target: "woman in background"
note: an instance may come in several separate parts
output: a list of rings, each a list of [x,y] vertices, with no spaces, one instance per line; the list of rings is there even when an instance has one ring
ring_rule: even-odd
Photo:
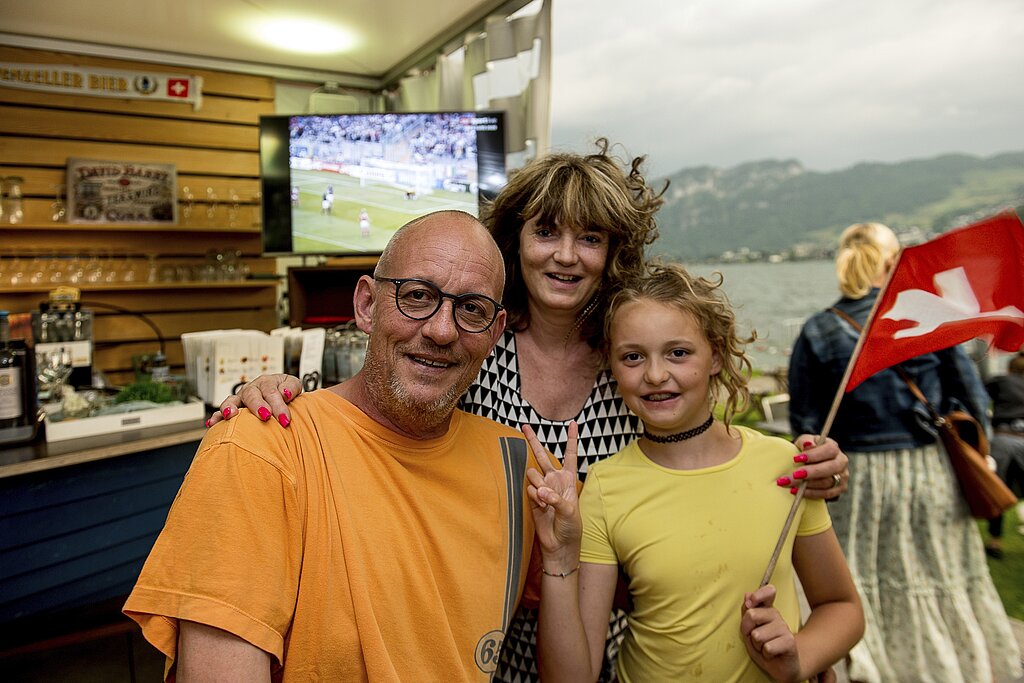
[[[1006,374],[994,377],[985,383],[985,387],[992,401],[992,437],[990,441],[991,455],[996,462],[998,475],[1020,499],[1015,507],[1019,524],[1017,528],[1018,533],[1024,534],[1024,352],[1020,352],[1009,361]],[[985,545],[986,554],[995,559],[1003,559],[1002,539],[1004,514],[988,521],[989,540]]]
[[[850,457],[849,492],[830,506],[833,523],[863,601],[866,623],[864,639],[849,655],[849,674],[852,681],[971,683],[1020,674],[1019,654],[1006,615],[988,571],[981,537],[925,411],[892,367],[871,377],[843,398],[830,434]],[[794,433],[820,431],[860,333],[843,315],[863,326],[900,249],[895,233],[880,223],[861,223],[846,228],[840,239],[836,268],[842,297],[829,309],[815,314],[805,324],[792,352],[789,371],[790,421]],[[978,374],[962,349],[955,347],[914,358],[899,364],[941,414],[955,408],[965,409],[984,423],[988,400]]]
[[[602,357],[603,319],[609,297],[624,279],[642,271],[645,247],[657,238],[655,214],[664,200],[648,186],[641,172],[642,156],[625,165],[608,153],[608,140],[600,139],[595,154],[554,153],[539,158],[516,172],[481,217],[505,257],[506,283],[502,301],[508,313],[508,326],[459,406],[465,410],[514,427],[530,425],[545,448],[561,460],[569,422],[579,424],[580,480],[584,479],[589,465],[614,454],[640,435],[639,420],[628,410]],[[286,402],[302,391],[298,378],[272,374],[253,381],[221,405],[221,414],[230,418],[242,404],[266,421],[274,414],[283,425],[288,425]],[[513,683],[538,680],[534,654],[536,611],[520,608],[507,633],[495,680]],[[812,497],[833,496],[845,489],[842,480],[833,480],[845,471],[846,458],[831,441],[807,451],[807,463],[800,466],[807,472]],[[605,673],[607,681],[626,624],[624,612],[616,610],[610,622]],[[214,414],[209,424],[218,422],[222,415]]]

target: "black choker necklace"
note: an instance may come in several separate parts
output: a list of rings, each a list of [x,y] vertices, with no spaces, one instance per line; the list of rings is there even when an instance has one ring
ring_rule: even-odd
[[[650,441],[657,443],[674,443],[686,440],[697,436],[705,432],[710,428],[714,421],[713,415],[709,415],[706,421],[697,427],[681,432],[665,436],[656,436],[649,433],[645,430],[642,436]]]

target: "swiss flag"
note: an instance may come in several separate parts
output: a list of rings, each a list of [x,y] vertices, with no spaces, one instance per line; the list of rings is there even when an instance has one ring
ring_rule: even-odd
[[[1024,225],[1015,213],[1006,212],[972,225],[951,231],[931,241],[902,250],[885,290],[881,293],[848,379],[846,393],[877,372],[918,355],[950,347],[976,337],[991,337],[991,343],[1002,351],[1017,352],[1024,343]]]
[[[169,78],[167,81],[167,97],[189,98],[189,88],[190,84],[189,79],[175,78]]]

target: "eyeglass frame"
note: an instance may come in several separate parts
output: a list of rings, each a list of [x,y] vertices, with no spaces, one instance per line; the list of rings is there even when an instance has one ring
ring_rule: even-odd
[[[432,318],[442,308],[445,297],[453,301],[452,309],[453,321],[458,329],[469,334],[477,334],[485,332],[491,328],[501,312],[505,307],[491,297],[479,293],[453,294],[446,292],[431,281],[420,278],[395,278],[373,275],[373,280],[377,282],[389,282],[395,285],[394,292],[395,308],[404,316],[412,320],[423,321]],[[437,305],[433,311],[426,316],[417,318],[407,313],[399,302],[398,292],[401,286],[409,281],[424,285],[437,291],[439,295]],[[468,298],[483,298],[495,305],[495,311],[493,317],[483,329],[477,330],[468,330],[459,321],[456,312],[456,304]]]

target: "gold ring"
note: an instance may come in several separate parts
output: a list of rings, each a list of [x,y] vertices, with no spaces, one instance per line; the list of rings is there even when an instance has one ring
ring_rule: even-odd
[[[833,481],[833,487],[837,487],[841,486],[842,482],[842,477],[838,474],[834,474],[832,475]]]

